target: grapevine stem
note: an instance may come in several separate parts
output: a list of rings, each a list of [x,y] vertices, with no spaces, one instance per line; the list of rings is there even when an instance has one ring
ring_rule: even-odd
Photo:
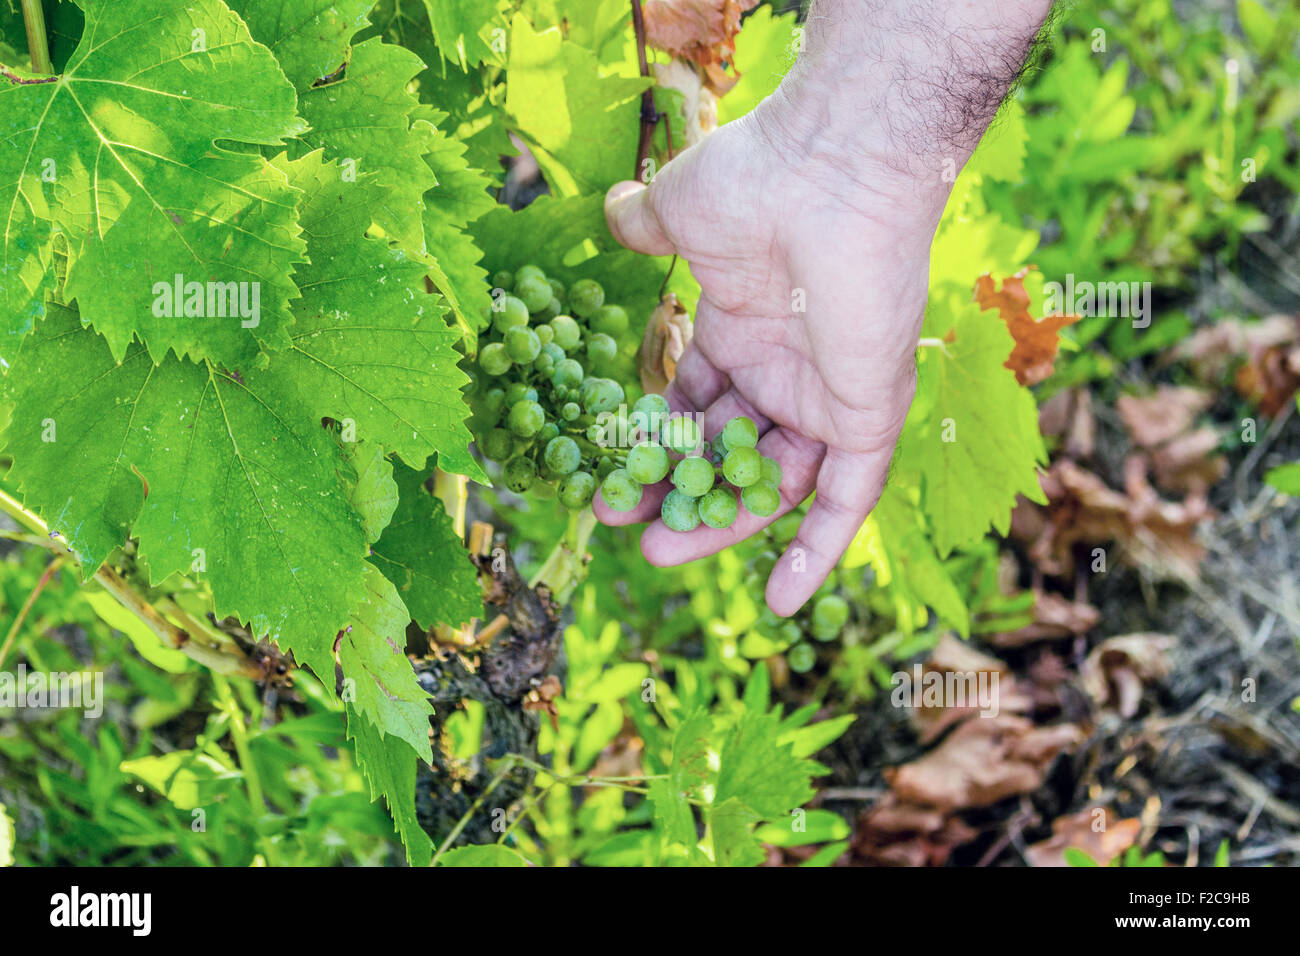
[[[50,74],[54,73],[49,53],[44,14],[41,0],[22,0],[23,14],[33,72],[40,74]]]
[[[514,768],[515,769],[523,758],[515,754],[507,754],[503,759],[503,764],[485,788],[458,821],[431,859],[430,866],[436,866],[443,854],[452,846],[470,820],[481,808],[485,800]]]
[[[2,667],[6,657],[33,605],[63,560],[62,555],[56,555],[52,559],[44,572],[22,606],[9,630],[4,642],[0,647],[0,667]]]
[[[561,605],[565,604],[576,588],[586,576],[586,548],[597,523],[592,508],[588,507],[579,512],[570,514],[568,527],[563,538],[557,544],[530,583],[530,587],[536,588],[540,584],[545,584],[550,590],[556,602]]]

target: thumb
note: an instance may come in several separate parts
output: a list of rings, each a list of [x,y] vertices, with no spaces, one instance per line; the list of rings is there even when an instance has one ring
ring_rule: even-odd
[[[648,189],[642,184],[635,181],[621,181],[610,188],[605,197],[605,213],[610,231],[623,246],[638,252],[654,255],[667,255],[675,252],[675,247],[667,235],[651,203]]]

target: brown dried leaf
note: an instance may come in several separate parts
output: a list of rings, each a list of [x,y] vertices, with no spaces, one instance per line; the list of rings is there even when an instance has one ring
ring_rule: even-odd
[[[646,0],[643,6],[647,42],[651,46],[704,67],[721,65],[730,61],[734,54],[734,39],[741,26],[741,14],[756,5],[757,0]]]
[[[676,366],[693,336],[693,325],[687,312],[678,302],[674,294],[668,293],[656,308],[648,321],[638,356],[639,369],[642,386],[645,392],[662,394],[675,375]]]
[[[1240,368],[1235,377],[1235,384],[1239,394],[1257,404],[1262,414],[1270,418],[1276,417],[1293,399],[1300,385],[1300,349],[1292,345],[1277,345],[1265,349]]]
[[[685,145],[689,147],[700,141],[717,128],[717,95],[709,88],[705,86],[700,73],[687,62],[675,59],[667,62],[653,64],[657,85],[662,88],[678,91],[683,97],[683,112],[685,119]]]
[[[859,817],[852,840],[852,851],[855,858],[873,865],[896,866],[941,866],[946,863],[953,849],[970,842],[979,834],[955,816],[935,809],[902,802],[889,793],[874,807],[863,812]]]
[[[1058,437],[1062,439],[1061,449],[1065,455],[1076,460],[1090,458],[1095,448],[1095,421],[1090,390],[1083,388],[1061,390],[1040,406],[1039,415],[1040,430],[1045,437]]]
[[[1010,715],[964,721],[936,748],[917,760],[885,772],[886,777],[895,794],[903,801],[950,811],[971,807],[989,806],[1009,796],[1031,792],[1040,786],[1051,762],[1061,751],[1077,744],[1083,738],[1080,729],[1069,724],[1038,728],[1025,718]]]
[[[924,689],[927,681],[947,680],[949,674],[961,680],[960,689],[966,700],[959,706],[954,699],[944,699],[940,705],[912,707],[909,713],[921,743],[930,743],[952,725],[981,714],[978,689],[981,679],[991,695],[991,707],[998,712],[1024,713],[1031,709],[1032,701],[1028,693],[1019,688],[1010,669],[998,659],[975,650],[971,645],[946,633],[934,649],[929,659],[920,666],[921,685]]]
[[[1142,829],[1141,821],[1136,818],[1116,820],[1108,808],[1096,808],[1102,810],[1102,817],[1098,816],[1094,809],[1086,809],[1077,813],[1057,818],[1052,825],[1053,833],[1051,838],[1026,847],[1025,856],[1032,867],[1068,867],[1064,852],[1068,848],[1077,848],[1101,865],[1105,865],[1134,845]]]
[[[1198,415],[1209,407],[1214,397],[1210,393],[1199,389],[1161,385],[1154,394],[1146,396],[1124,395],[1117,400],[1116,408],[1134,443],[1141,448],[1153,449],[1189,430]]]
[[[1015,345],[1004,367],[1014,371],[1021,385],[1033,385],[1045,380],[1052,372],[1059,345],[1059,330],[1078,321],[1079,316],[1069,315],[1046,316],[1037,321],[1029,314],[1030,298],[1024,287],[1024,280],[1030,266],[1003,280],[1001,290],[996,290],[993,278],[987,273],[976,280],[974,298],[982,310],[996,308],[1015,341]]]
[[[1113,708],[1126,718],[1136,714],[1145,684],[1163,679],[1171,670],[1170,650],[1177,644],[1177,639],[1168,635],[1149,633],[1137,633],[1107,639],[1092,650],[1080,668],[1081,685],[1099,706]]]
[[[1200,379],[1216,382],[1235,358],[1243,356],[1254,357],[1271,347],[1289,345],[1300,342],[1300,316],[1273,315],[1258,322],[1244,322],[1238,319],[1223,319],[1199,330],[1178,346],[1171,354],[1171,360],[1189,362]]]

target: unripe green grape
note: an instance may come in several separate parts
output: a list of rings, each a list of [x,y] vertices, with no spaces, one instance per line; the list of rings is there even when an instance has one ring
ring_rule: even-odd
[[[734,492],[730,489],[717,486],[701,497],[698,503],[698,511],[703,522],[710,527],[717,529],[729,528],[736,520],[738,509]]]
[[[701,430],[692,417],[679,416],[670,419],[660,427],[660,443],[681,455],[690,455],[699,447],[701,438]]]
[[[536,469],[532,460],[525,457],[516,457],[507,462],[504,469],[504,477],[507,487],[512,491],[518,494],[526,493],[532,485],[536,475]]]
[[[507,352],[512,360],[519,364],[527,364],[532,362],[538,357],[541,347],[540,339],[533,330],[525,326],[517,326],[509,329],[504,334],[503,343]]]
[[[506,389],[506,404],[510,407],[523,400],[537,401],[538,397],[537,391],[525,382],[516,381],[511,383]]]
[[[616,382],[610,379],[600,378],[588,378],[583,383],[580,394],[585,411],[590,414],[597,415],[617,409],[623,401],[623,394],[622,387]]]
[[[582,412],[581,408],[576,402],[568,401],[560,408],[560,416],[567,422],[572,422],[581,416]]]
[[[543,346],[553,343],[554,331],[548,322],[537,326],[534,330]]]
[[[523,302],[529,313],[539,312],[549,305],[554,296],[548,281],[544,278],[528,275],[521,278],[517,274],[514,294]]]
[[[752,447],[731,448],[723,461],[723,474],[727,481],[739,488],[748,487],[759,480],[761,473],[761,455]]]
[[[603,447],[605,440],[605,429],[599,424],[592,424],[586,429],[585,434],[586,439],[595,445]]]
[[[848,621],[850,610],[848,602],[838,594],[828,594],[817,601],[812,611],[813,634],[818,640],[825,641],[832,640],[839,635]]]
[[[761,469],[760,480],[778,488],[783,478],[783,472],[781,466],[776,460],[764,456],[761,465]]]
[[[541,268],[534,264],[525,264],[517,269],[515,273],[515,281],[516,283],[528,276],[533,276],[545,280],[546,278],[545,274]]]
[[[566,352],[575,349],[581,340],[581,328],[573,317],[568,315],[558,315],[550,320],[549,324],[553,331],[553,342]]]
[[[559,299],[552,297],[548,304],[540,310],[534,313],[534,318],[540,323],[545,323],[563,313],[563,307]]]
[[[566,358],[557,362],[552,377],[552,383],[556,386],[567,386],[571,387],[580,385],[584,377],[584,373],[582,365],[574,359]]]
[[[574,472],[580,467],[582,458],[581,452],[576,442],[568,436],[551,437],[546,446],[544,453],[544,460],[547,467],[555,474],[563,476]]]
[[[557,279],[548,277],[548,282],[551,287],[554,298],[561,301],[565,298],[566,290],[564,284]]]
[[[503,389],[499,387],[494,387],[489,389],[484,393],[482,401],[482,408],[489,415],[494,417],[499,415],[505,406],[505,393]]]
[[[580,510],[590,503],[596,489],[596,479],[589,473],[585,471],[577,471],[563,479],[559,486],[558,497],[562,505],[571,510]]]
[[[515,435],[522,438],[529,438],[535,436],[541,429],[545,423],[545,414],[540,404],[535,401],[525,399],[512,406],[508,416],[508,428]]]
[[[798,643],[786,651],[786,661],[792,671],[802,674],[811,671],[816,664],[817,655],[815,649],[808,643]]]
[[[648,393],[637,399],[632,406],[634,415],[639,425],[649,434],[660,428],[670,412],[670,407],[664,396],[654,393]]]
[[[554,421],[547,421],[537,434],[537,440],[542,443],[546,443],[559,436],[559,427]]]
[[[711,442],[711,457],[717,464],[721,464],[728,453],[729,449],[721,433]]]
[[[642,442],[631,449],[628,454],[625,467],[628,472],[634,479],[643,484],[654,484],[662,480],[667,476],[670,466],[670,461],[666,449],[656,443]]]
[[[620,338],[627,330],[629,323],[626,311],[620,306],[612,304],[606,304],[597,309],[590,319],[591,328],[596,332],[606,334],[615,339]]]
[[[699,498],[708,492],[714,485],[715,475],[713,466],[703,457],[688,457],[679,462],[673,471],[672,479],[676,489],[693,498]]]
[[[558,345],[553,342],[549,342],[542,345],[542,353],[550,357],[554,363],[558,363],[564,360],[566,356],[565,351]],[[548,326],[543,326],[543,328],[551,328]]]
[[[741,496],[744,506],[750,513],[760,517],[765,517],[775,513],[780,508],[780,495],[777,487],[766,481],[761,480],[749,486],[742,489]]]
[[[729,450],[745,447],[754,448],[758,440],[758,434],[756,425],[750,418],[743,416],[738,416],[727,422],[722,429],[721,437]]]
[[[642,486],[624,469],[616,468],[605,477],[601,487],[601,495],[611,509],[621,512],[630,511],[639,504],[642,494]]]
[[[503,344],[495,342],[484,346],[479,355],[479,367],[490,376],[499,376],[505,374],[511,367],[513,363]]]
[[[603,287],[592,279],[579,279],[569,289],[567,300],[571,310],[574,314],[584,318],[594,315],[604,304],[605,294]]]
[[[513,288],[515,280],[514,274],[508,271],[501,270],[493,274],[491,281],[494,288],[499,288],[509,293]]]
[[[478,443],[480,450],[485,457],[494,461],[503,462],[510,457],[514,450],[514,443],[512,435],[507,430],[500,428],[493,428],[484,435]]]
[[[595,333],[588,338],[586,349],[588,364],[593,367],[602,367],[613,361],[617,351],[617,344],[611,336],[605,333]]]
[[[661,506],[661,517],[665,526],[676,532],[689,532],[698,526],[701,520],[698,510],[697,500],[675,488],[665,496]]]
[[[540,374],[548,377],[553,373],[555,365],[554,361],[549,355],[542,353],[532,362],[532,368]]]
[[[595,473],[598,479],[602,480],[615,470],[617,469],[617,464],[611,457],[602,457],[596,464],[595,469]]]
[[[494,302],[492,312],[492,324],[494,329],[503,333],[510,328],[527,324],[529,320],[529,314],[525,303],[515,296],[511,295],[504,295],[498,301]]]

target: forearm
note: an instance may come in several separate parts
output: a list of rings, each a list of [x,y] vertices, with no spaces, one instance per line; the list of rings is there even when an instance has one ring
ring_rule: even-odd
[[[758,120],[803,157],[819,159],[865,187],[879,189],[878,177],[904,176],[923,191],[933,183],[929,201],[937,218],[952,179],[951,172],[965,163],[1023,68],[1052,4],[1050,0],[815,0],[807,18],[803,53]]]

